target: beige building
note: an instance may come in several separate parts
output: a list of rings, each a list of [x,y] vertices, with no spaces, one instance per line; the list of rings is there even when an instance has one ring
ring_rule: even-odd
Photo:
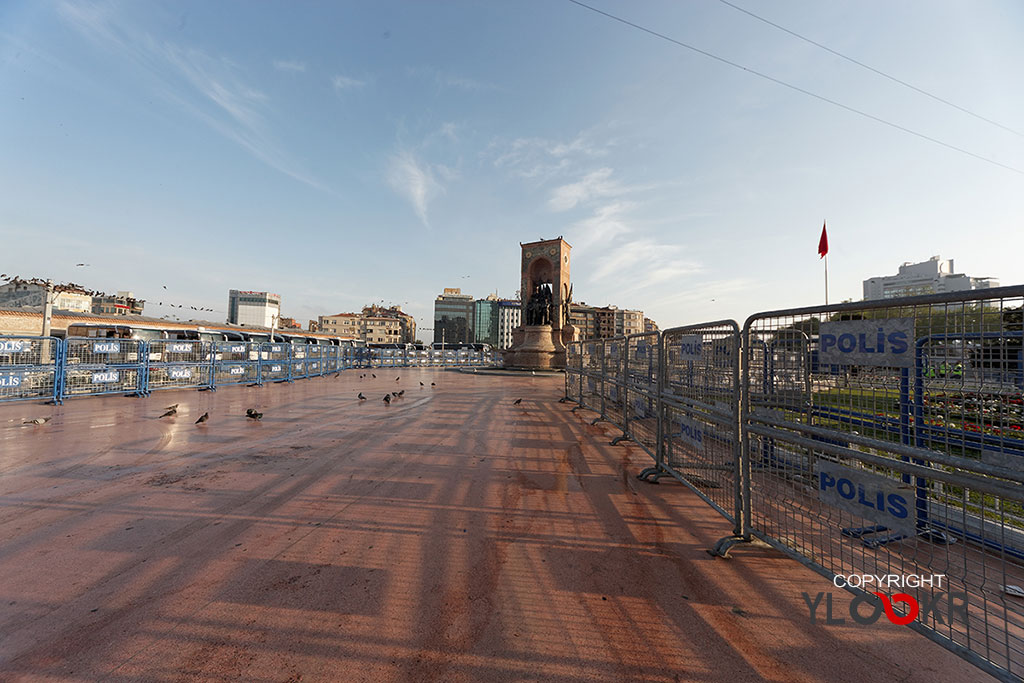
[[[571,304],[570,321],[579,331],[580,340],[626,336],[645,332],[643,311],[627,309],[620,309],[614,306],[598,307],[588,306],[584,303]]]
[[[320,316],[317,325],[320,331],[325,334],[334,334],[360,339],[368,343],[410,343],[415,341],[416,327],[414,319],[396,307],[386,308],[369,306],[364,308],[362,313],[343,313],[327,316]]]

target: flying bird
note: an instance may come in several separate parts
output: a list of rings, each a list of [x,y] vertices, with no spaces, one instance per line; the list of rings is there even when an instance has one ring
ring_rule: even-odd
[[[422,387],[426,385],[421,381],[420,383],[419,381],[419,385]]]
[[[41,425],[45,424],[50,421],[53,417],[43,417],[41,418],[36,418],[31,420],[23,421],[23,424]]]
[[[522,400],[521,398],[517,399],[513,402],[513,405],[517,405],[521,404]]]
[[[362,394],[364,393],[360,392],[357,398],[361,401],[367,400],[366,399],[366,397]]]
[[[371,373],[372,378],[376,378],[376,375],[373,373]]]
[[[259,412],[252,408],[246,409],[246,414],[247,418],[254,420],[261,420],[263,416],[263,413]]]
[[[401,399],[404,395],[404,391],[406,390],[402,390],[398,392],[397,396]]]
[[[177,411],[176,407],[169,407],[166,412],[159,417],[162,418],[176,415]]]
[[[165,410],[176,410],[179,406],[179,404],[177,403],[175,404],[174,404],[165,408]]]
[[[431,381],[431,385],[432,387],[436,386],[436,383],[432,382]]]
[[[78,263],[77,262],[76,267],[86,267],[90,265],[91,264],[82,263]]]
[[[206,412],[195,422],[195,424],[199,424],[207,422],[209,418],[209,414],[210,413]]]
[[[391,396],[389,394],[384,396],[383,400],[386,404],[390,404],[391,400]]]
[[[396,377],[395,380],[397,383],[400,379],[400,377]]]

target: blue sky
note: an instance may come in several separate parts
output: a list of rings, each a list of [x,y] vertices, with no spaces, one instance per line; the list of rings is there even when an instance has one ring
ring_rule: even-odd
[[[956,260],[957,271],[1024,284],[1024,88],[1024,4],[1017,2],[784,2],[735,4],[1012,129],[1004,130],[871,73],[714,0],[633,3],[592,0],[596,7],[820,95],[1016,169],[1008,170],[790,90],[561,0],[514,2],[5,2],[0,15],[0,272],[75,281],[93,289],[135,291],[154,316],[173,312],[158,300],[214,308],[223,317],[230,288],[270,290],[282,294],[284,314],[305,320],[382,301],[398,303],[429,327],[434,295],[451,285],[477,296],[513,294],[518,284],[519,242],[563,235],[572,244],[575,299],[641,309],[664,327],[822,302],[822,265],[815,252],[823,218],[829,221],[831,299],[861,298],[861,280],[937,254]]]

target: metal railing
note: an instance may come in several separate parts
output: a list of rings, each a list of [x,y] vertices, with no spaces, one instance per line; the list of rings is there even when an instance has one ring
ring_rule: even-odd
[[[565,396],[623,431],[612,443],[629,438],[653,458],[639,476],[652,482],[669,475],[685,483],[734,525],[734,535],[719,542],[713,551],[724,556],[735,543],[764,541],[830,578],[852,575],[942,576],[943,583],[922,582],[900,588],[919,608],[894,595],[892,616],[1003,680],[1020,680],[1024,669],[1024,300],[1024,286],[970,292],[767,312],[750,316],[742,329],[732,320],[671,329],[662,333],[577,342],[568,345]],[[882,613],[882,601],[860,587],[844,586]]]

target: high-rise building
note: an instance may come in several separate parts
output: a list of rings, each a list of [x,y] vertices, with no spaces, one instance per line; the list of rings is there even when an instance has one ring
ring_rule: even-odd
[[[499,302],[496,294],[492,294],[484,299],[476,300],[474,304],[473,335],[473,342],[489,344],[493,347],[498,347]]]
[[[275,326],[275,318],[280,318],[280,309],[281,299],[278,294],[244,290],[229,290],[228,319],[229,324],[262,326],[269,328]]]
[[[498,321],[497,348],[502,349],[509,348],[512,344],[512,331],[521,325],[521,300],[498,300]]]
[[[462,294],[460,288],[445,288],[442,294],[438,295],[435,300],[434,311],[434,343],[468,343],[473,341],[473,335],[474,301],[472,296]]]
[[[970,277],[961,273],[955,273],[953,259],[942,260],[940,256],[934,256],[927,261],[919,263],[906,262],[901,265],[896,275],[874,277],[863,281],[863,294],[865,300],[881,299],[998,287],[998,280],[987,277]]]

